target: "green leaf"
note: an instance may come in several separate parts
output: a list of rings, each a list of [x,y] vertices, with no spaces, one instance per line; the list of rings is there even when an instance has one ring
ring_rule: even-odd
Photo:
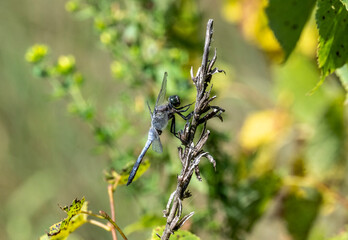
[[[128,164],[127,165],[122,171],[120,174],[120,179],[118,183],[120,185],[124,185],[127,183],[129,175],[133,167],[134,163],[135,162],[132,162]],[[143,175],[150,166],[150,161],[146,159],[146,160],[141,163],[136,174],[134,180],[133,178],[133,182],[138,179],[141,175]]]
[[[306,153],[307,157],[308,171],[318,174],[323,178],[329,176],[330,169],[334,169],[344,161],[346,154],[346,137],[345,133],[346,127],[346,121],[344,115],[345,109],[342,103],[344,99],[341,94],[336,94],[336,96],[331,99],[325,99],[328,101],[328,105],[323,109],[321,114],[317,116],[317,121],[312,127],[317,130],[308,143]]]
[[[316,0],[270,0],[268,5],[266,9],[266,13],[268,17],[269,21],[269,25],[278,41],[283,49],[285,54],[284,57],[285,62],[289,56],[294,49],[303,29],[305,24],[310,16],[313,8],[315,4]]]
[[[63,207],[62,210],[66,211],[66,212],[68,216],[64,220],[53,225],[49,228],[49,233],[44,235],[40,238],[40,240],[44,240],[48,239],[53,240],[62,240],[67,239],[70,233],[74,232],[76,229],[82,225],[87,222],[87,215],[85,214],[81,214],[81,211],[87,211],[87,203],[83,197],[81,200],[79,200],[75,199],[72,204],[68,207],[68,206]]]
[[[326,1],[328,0],[318,0],[318,9],[316,13],[316,18],[317,26],[319,30],[319,38],[318,61],[319,66],[322,72],[322,77],[324,78],[331,73],[336,69],[342,66],[347,63],[348,57],[348,12],[342,3],[338,0]]]
[[[344,4],[347,10],[348,10],[348,0],[341,0],[342,4]]]
[[[346,99],[345,104],[348,104],[348,64],[345,64],[344,66],[336,70],[336,74],[338,75],[342,85],[344,88],[346,92]]]
[[[67,222],[73,217],[81,212],[83,204],[84,204],[85,200],[85,198],[80,199],[82,200],[77,200],[76,198],[68,208],[67,206],[63,208],[67,213],[68,217],[67,216],[66,222]]]
[[[317,216],[319,212],[322,201],[322,198],[320,194],[316,189],[310,188],[303,188],[301,189],[295,189],[299,191],[295,191],[291,192],[285,197],[284,202],[283,211],[284,215],[283,216],[286,222],[288,230],[295,240],[306,240],[311,227]]]
[[[200,240],[200,238],[193,234],[188,231],[184,230],[177,230],[172,236],[171,234],[170,240]],[[157,240],[160,238],[156,235],[158,234],[161,236],[165,227],[163,226],[161,227],[157,227],[152,231],[151,240]]]

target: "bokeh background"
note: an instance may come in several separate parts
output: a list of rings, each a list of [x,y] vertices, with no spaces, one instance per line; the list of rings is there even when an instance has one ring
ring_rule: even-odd
[[[215,104],[225,108],[224,123],[214,118],[208,125],[212,132],[209,148],[218,162],[216,173],[208,163],[201,163],[202,183],[193,178],[190,189],[194,195],[184,202],[184,212],[196,211],[196,215],[184,227],[204,239],[326,239],[342,231],[347,223],[347,157],[345,92],[334,74],[312,95],[307,94],[318,84],[320,73],[316,63],[317,33],[313,16],[308,22],[294,52],[285,64],[281,62],[282,52],[267,24],[264,12],[265,1],[138,1],[99,1],[19,1],[1,0],[0,5],[0,122],[0,205],[0,239],[37,239],[48,231],[48,227],[66,217],[58,205],[68,205],[76,198],[86,197],[91,211],[109,211],[107,185],[104,179],[104,170],[113,167],[119,172],[127,162],[134,161],[145,142],[150,121],[145,102],[154,102],[164,71],[169,71],[168,93],[179,93],[185,103],[193,102],[195,95],[189,76],[190,67],[199,68],[206,23],[209,18],[214,18],[213,47],[217,47],[218,57],[216,65],[227,73],[213,76],[214,92],[218,97]],[[163,136],[164,154],[147,153],[151,166],[143,176],[129,187],[119,186],[115,195],[116,223],[129,234],[129,239],[149,239],[152,227],[161,224],[161,213],[171,192],[175,186],[175,179],[180,170],[176,149],[179,143],[166,132]],[[108,155],[103,138],[109,134],[95,132],[88,121],[71,113],[71,100],[52,87],[49,80],[36,76],[31,65],[25,59],[26,50],[36,43],[47,44],[49,48],[48,62],[54,64],[60,55],[74,55],[77,69],[83,74],[85,81],[81,89],[83,95],[95,108],[95,118],[106,123],[113,137],[112,153]],[[68,239],[111,239],[110,233],[86,223]],[[120,22],[126,19],[121,28],[109,20],[112,15]]]

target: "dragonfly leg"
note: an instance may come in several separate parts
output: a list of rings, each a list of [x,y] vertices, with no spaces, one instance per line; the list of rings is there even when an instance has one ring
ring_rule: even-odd
[[[193,113],[193,112],[190,113],[186,116],[185,116],[180,112],[176,112],[180,117],[187,121],[188,120],[192,117]]]
[[[186,105],[175,109],[179,111],[177,112],[185,112],[189,109],[192,104],[194,104],[194,101],[193,103]]]
[[[175,120],[175,116],[173,116],[171,124],[171,130],[170,130],[173,135],[180,140],[181,140],[180,135],[179,137],[179,132],[176,132]],[[182,132],[182,131],[183,130],[179,131]]]
[[[179,132],[176,132],[175,117],[173,114],[171,125],[171,129],[170,132],[176,137],[181,140],[181,138],[179,136]],[[188,122],[191,117],[192,117],[193,113],[193,112],[190,113],[186,116],[185,116],[179,112],[177,112],[178,115]],[[182,131],[183,130],[179,131],[182,132]]]
[[[175,116],[172,117],[172,118],[170,130],[171,133],[178,138],[178,133],[176,132],[175,125]]]

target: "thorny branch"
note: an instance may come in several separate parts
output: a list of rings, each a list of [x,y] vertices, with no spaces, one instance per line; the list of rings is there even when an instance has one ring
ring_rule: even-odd
[[[218,117],[222,121],[221,115],[225,110],[217,106],[211,106],[210,104],[217,96],[210,97],[211,89],[207,90],[207,87],[211,80],[213,74],[224,71],[213,67],[217,58],[216,49],[215,49],[213,58],[209,60],[209,53],[211,41],[213,33],[213,20],[209,18],[207,25],[203,56],[201,65],[198,69],[195,77],[193,74],[193,68],[191,68],[191,78],[196,88],[197,92],[195,106],[191,122],[187,122],[184,129],[179,133],[179,137],[185,149],[181,147],[178,148],[179,157],[182,164],[182,169],[180,174],[177,179],[177,186],[175,191],[171,194],[165,210],[163,211],[164,215],[167,219],[165,229],[161,238],[161,240],[168,240],[171,234],[178,230],[195,212],[192,212],[182,218],[182,201],[186,198],[190,197],[191,193],[187,189],[188,186],[194,172],[199,181],[201,179],[198,165],[202,157],[206,158],[212,163],[215,169],[216,164],[215,160],[209,153],[204,151],[203,148],[209,137],[210,131],[206,129],[206,125],[207,121],[214,117]],[[197,143],[193,143],[197,128],[200,124],[204,124],[204,126],[200,137]]]

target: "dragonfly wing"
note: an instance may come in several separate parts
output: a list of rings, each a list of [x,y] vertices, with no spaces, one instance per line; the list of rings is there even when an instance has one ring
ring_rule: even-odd
[[[155,107],[156,107],[164,103],[165,101],[166,92],[167,80],[167,75],[168,75],[166,71],[164,74],[164,76],[162,82],[162,84],[161,89],[157,98],[156,104]]]
[[[152,149],[156,152],[158,153],[162,153],[163,151],[162,145],[159,138],[157,139],[155,139],[152,143]]]
[[[150,106],[148,101],[147,100],[147,104],[150,114],[152,120],[153,114],[153,113]]]
[[[152,127],[151,127],[149,131],[148,138],[148,142],[149,140],[152,144],[152,146],[153,150],[159,153],[162,153],[163,149],[162,151],[162,146],[160,141],[160,137],[156,129]]]

